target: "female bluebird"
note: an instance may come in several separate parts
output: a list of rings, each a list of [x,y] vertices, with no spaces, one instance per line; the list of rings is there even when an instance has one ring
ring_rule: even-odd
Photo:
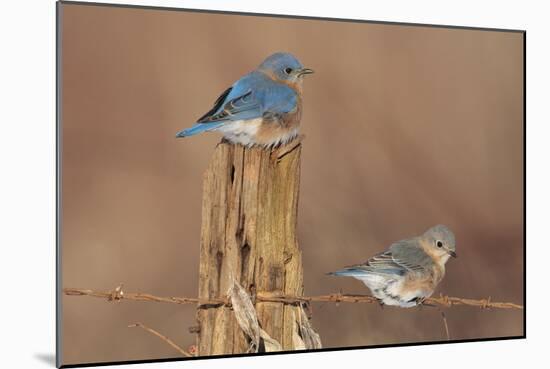
[[[422,303],[424,299],[432,295],[436,286],[443,279],[445,272],[445,265],[450,256],[457,258],[454,233],[444,225],[436,225],[426,231],[423,235],[394,243],[385,251],[372,257],[364,263],[347,267],[343,269],[329,274],[339,276],[350,276],[362,281],[371,291],[374,296],[383,304],[404,307],[411,307]]]
[[[193,127],[179,131],[175,137],[185,137],[208,131],[218,131],[223,133],[225,139],[233,143],[251,146],[258,145],[264,147],[271,147],[291,141],[297,136],[302,110],[302,92],[303,76],[314,72],[310,69],[306,68],[292,55],[288,53],[275,53],[267,58],[258,68],[240,79],[218,97],[211,110],[201,117]]]

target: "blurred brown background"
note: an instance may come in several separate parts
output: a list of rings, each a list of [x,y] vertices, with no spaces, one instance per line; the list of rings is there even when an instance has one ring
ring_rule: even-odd
[[[456,234],[459,258],[448,263],[447,274],[436,293],[523,303],[523,133],[522,129],[523,39],[520,33],[288,19],[75,5],[62,5],[62,120],[63,124],[62,209],[62,286],[108,290],[124,281],[125,289],[169,296],[197,296],[202,174],[220,137],[213,133],[176,141],[175,132],[190,125],[207,110],[222,91],[275,51],[289,51],[318,73],[306,78],[302,131],[307,136],[303,146],[298,238],[304,253],[306,295],[334,292],[369,293],[357,280],[325,276],[326,272],[364,260],[396,240],[413,236],[438,223],[447,224]],[[142,330],[126,328],[136,320],[155,328],[186,348],[196,337],[186,331],[194,322],[194,306],[132,302],[116,304],[87,297],[63,297],[63,363],[72,363],[177,357],[175,350]],[[400,309],[361,304],[314,304],[312,321],[326,347],[352,346],[440,340],[446,337],[440,315],[435,309]],[[456,307],[446,311],[452,339],[508,336],[523,334],[521,311],[485,311],[470,307]]]

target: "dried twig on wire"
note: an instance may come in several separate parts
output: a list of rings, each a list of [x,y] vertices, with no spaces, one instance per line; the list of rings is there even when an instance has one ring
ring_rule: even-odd
[[[244,333],[250,340],[250,346],[247,352],[258,352],[260,347],[260,328],[257,316],[257,313],[248,293],[234,280],[232,285],[228,292],[229,298],[230,298],[236,320]]]
[[[250,345],[248,352],[259,352],[262,345],[264,351],[267,352],[282,351],[282,346],[278,341],[269,336],[269,334],[260,327],[256,310],[249,295],[241,285],[233,279],[233,286],[229,289],[228,294],[235,317],[241,329],[250,340],[251,347]]]
[[[144,293],[139,293],[123,292],[121,286],[112,291],[99,291],[87,289],[69,288],[63,288],[64,295],[77,296],[89,296],[108,299],[110,301],[131,300],[160,302],[180,304],[197,304],[203,308],[226,305],[230,306],[230,302],[228,298],[211,299],[206,301],[197,298],[179,297],[162,297]],[[337,293],[315,296],[290,296],[273,294],[262,292],[258,292],[255,297],[256,301],[269,302],[278,302],[290,304],[294,304],[314,302],[378,303],[378,301],[375,297],[367,295],[357,295]],[[442,307],[449,307],[457,305],[466,305],[486,309],[490,308],[497,309],[523,309],[524,306],[509,302],[493,302],[490,298],[477,300],[439,295],[439,297],[433,297],[423,300],[427,304],[438,305]]]
[[[158,337],[165,342],[175,349],[184,356],[189,357],[190,357],[194,356],[187,352],[168,338],[157,331],[151,328],[150,328],[139,322],[135,323],[128,326],[129,328],[138,327],[139,327]]]
[[[448,342],[451,338],[450,339],[450,334],[447,321],[446,316],[443,310],[439,309],[438,309],[441,315],[443,321],[446,334],[446,335]]]
[[[445,331],[447,340],[450,341],[450,333],[447,321],[446,316],[444,312],[441,307],[436,305],[423,303],[421,306],[432,307],[437,309],[441,316]]]

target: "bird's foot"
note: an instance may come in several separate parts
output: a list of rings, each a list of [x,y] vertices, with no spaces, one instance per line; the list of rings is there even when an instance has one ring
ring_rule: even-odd
[[[416,299],[416,305],[419,306],[423,305],[425,301],[425,297],[419,297],[417,298]]]
[[[421,307],[423,306],[432,307],[436,307],[436,305],[427,303],[424,301],[426,301],[426,297],[420,297],[422,298],[417,298],[416,303],[416,305]]]

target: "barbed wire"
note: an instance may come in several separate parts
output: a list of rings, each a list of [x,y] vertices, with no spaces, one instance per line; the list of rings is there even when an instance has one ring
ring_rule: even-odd
[[[224,297],[210,299],[206,300],[190,297],[168,297],[158,296],[147,293],[126,292],[122,290],[123,285],[121,284],[114,289],[109,291],[74,288],[63,288],[63,294],[70,296],[88,296],[107,299],[109,301],[131,300],[180,304],[195,304],[202,308],[225,306],[231,306],[229,299]],[[378,299],[369,295],[363,295],[335,293],[313,296],[292,296],[273,293],[262,292],[258,292],[251,298],[257,302],[277,302],[291,304],[318,302],[349,303],[379,303]],[[493,302],[491,298],[475,299],[463,298],[441,295],[438,297],[432,297],[424,299],[423,304],[436,305],[443,307],[448,307],[460,305],[478,307],[484,309],[523,309],[523,305],[507,302]]]

